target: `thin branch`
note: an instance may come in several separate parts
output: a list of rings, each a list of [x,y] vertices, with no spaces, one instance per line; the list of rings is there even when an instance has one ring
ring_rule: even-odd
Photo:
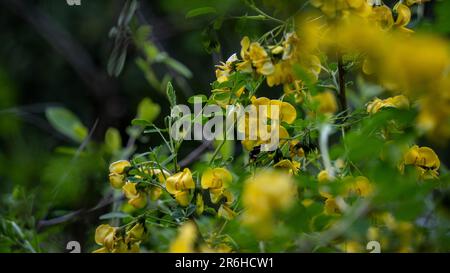
[[[338,62],[338,67],[339,87],[339,99],[342,111],[346,111],[347,109],[346,87],[345,84],[345,70],[343,64],[342,54],[340,53],[337,54]]]
[[[212,141],[204,141],[202,144],[195,149],[187,156],[179,162],[180,167],[182,168],[189,165],[193,162],[197,160],[208,148],[210,148]]]

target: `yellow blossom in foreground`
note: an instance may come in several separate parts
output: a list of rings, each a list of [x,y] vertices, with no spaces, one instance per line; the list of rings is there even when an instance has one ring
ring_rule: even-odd
[[[243,191],[243,202],[245,210],[242,216],[242,222],[252,228],[258,236],[265,237],[269,237],[271,234],[275,212],[284,210],[290,208],[294,201],[297,191],[296,186],[290,176],[281,172],[271,170],[259,171],[252,177],[248,179],[245,183]]]
[[[409,149],[405,154],[403,158],[403,162],[401,164],[400,169],[403,170],[405,165],[411,165],[415,166],[419,173],[419,176],[424,179],[437,178],[440,165],[440,160],[436,154],[431,148],[427,147],[420,147],[415,145]]]
[[[178,230],[178,234],[174,241],[172,241],[169,250],[169,252],[174,253],[191,253],[195,252],[194,248],[195,242],[197,238],[197,229],[194,223],[193,223],[189,221],[183,224]]]
[[[338,111],[338,107],[335,96],[331,91],[326,91],[313,96],[312,99],[313,103],[317,104],[317,112],[329,115],[332,114],[336,113]]]
[[[128,182],[122,187],[122,190],[128,200],[128,203],[134,207],[140,209],[138,208],[143,208],[147,204],[147,200],[146,193],[141,191],[138,191],[136,187],[136,183]]]

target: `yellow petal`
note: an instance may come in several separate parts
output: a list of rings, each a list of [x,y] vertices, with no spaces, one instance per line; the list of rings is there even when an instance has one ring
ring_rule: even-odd
[[[114,236],[116,229],[116,228],[109,226],[111,225],[105,224],[101,224],[103,225],[98,226],[95,233],[95,242],[99,245],[104,245],[105,241],[105,237],[106,238],[112,234]]]
[[[127,183],[122,187],[122,190],[127,199],[132,199],[138,197],[138,192],[136,188],[136,183],[129,182],[125,182]]]
[[[131,164],[129,161],[125,160],[122,160],[118,161],[111,163],[109,167],[109,171],[110,173],[123,174],[126,168],[131,166]]]
[[[182,206],[187,206],[190,202],[189,196],[189,192],[187,191],[177,191],[174,196],[177,202]]]
[[[396,26],[403,27],[409,24],[411,17],[411,12],[409,8],[406,5],[402,4],[399,2],[394,8],[398,15],[396,20],[395,23]]]
[[[123,187],[125,183],[125,176],[121,174],[115,173],[110,173],[109,176],[109,181],[112,187],[116,189],[119,189]]]

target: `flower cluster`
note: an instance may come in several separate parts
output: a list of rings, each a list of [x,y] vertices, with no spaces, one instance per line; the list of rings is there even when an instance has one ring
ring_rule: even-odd
[[[142,223],[138,223],[126,231],[124,228],[112,227],[109,225],[104,224],[97,227],[95,234],[95,242],[102,247],[94,252],[97,253],[126,253],[130,252],[132,253],[139,252],[139,246],[145,235],[145,229]]]

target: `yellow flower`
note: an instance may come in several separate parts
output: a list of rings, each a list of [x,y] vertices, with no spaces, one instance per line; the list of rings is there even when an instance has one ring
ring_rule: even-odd
[[[342,251],[348,253],[364,253],[365,251],[365,247],[364,249],[363,245],[356,241],[350,240],[351,241],[347,241],[342,244],[341,244],[337,247]]]
[[[411,12],[408,6],[405,5],[400,2],[399,2],[394,6],[393,10],[398,13],[397,14],[397,18],[394,24],[397,29],[404,32],[408,33],[413,32],[413,31],[405,27],[409,24],[411,17]]]
[[[317,176],[318,182],[321,183],[328,182],[334,179],[328,174],[329,173],[325,170],[321,170]]]
[[[429,1],[431,0],[405,0],[404,2],[407,6],[411,6],[415,4],[421,4]]]
[[[368,103],[367,108],[367,112],[371,114],[374,114],[378,112],[383,108],[389,108],[408,109],[409,107],[409,101],[407,97],[403,95],[399,95],[397,96],[388,98],[384,100],[382,100],[378,98],[376,98],[372,101]]]
[[[317,176],[318,182],[321,184],[332,181],[334,178],[330,176],[326,170],[321,170]],[[332,195],[327,191],[329,191],[327,187],[322,185],[319,185],[319,194],[324,197],[327,198],[332,198]]]
[[[391,29],[394,24],[394,20],[391,9],[387,6],[386,5],[383,5],[379,6],[374,6],[370,15],[369,14],[369,19],[375,22],[376,25],[382,29],[387,29],[385,30]]]
[[[223,168],[213,168],[215,169],[208,168],[203,174],[201,180],[201,185],[203,189],[208,189],[212,188],[215,189],[225,187],[229,185],[230,182],[231,184],[232,178],[231,174],[227,169]]]
[[[269,56],[263,47],[259,43],[255,42],[251,43],[249,38],[246,35],[241,41],[241,57],[243,61],[237,64],[237,70],[247,73],[251,73],[253,71],[253,67],[255,68],[257,73],[264,75],[268,75],[273,73],[274,67]]]
[[[120,174],[124,174],[126,168],[131,166],[131,164],[129,161],[125,160],[119,160],[121,161],[117,161],[110,164],[109,168],[109,172],[112,173]]]
[[[274,72],[274,67],[267,53],[263,47],[258,43],[254,42],[250,44],[249,52],[249,56],[252,61],[253,66],[256,68],[257,73],[264,75],[268,75]]]
[[[166,183],[166,188],[169,193],[173,195],[179,204],[183,206],[187,206],[190,201],[189,190],[195,188],[195,183],[193,180],[192,175],[189,169],[185,168],[182,172],[179,172],[167,178]]]
[[[235,218],[236,214],[233,210],[226,205],[224,205],[222,204],[219,208],[218,213],[217,215],[227,220],[231,220]]]
[[[195,251],[194,248],[195,242],[197,238],[197,229],[195,225],[195,224],[189,221],[190,222],[185,222],[179,229],[178,235],[175,239],[171,244],[169,250],[172,253],[191,253]]]
[[[403,158],[403,161],[400,167],[402,171],[405,165],[414,165],[419,172],[420,177],[427,179],[431,178],[435,178],[438,176],[438,172],[440,165],[440,160],[436,154],[431,148],[427,147],[420,147],[415,145],[409,149],[405,154]]]
[[[225,63],[222,62],[221,64],[216,66],[217,68],[215,72],[216,73],[217,81],[220,83],[227,81],[228,81],[228,78],[232,72],[234,68],[234,64],[238,61],[236,54],[233,54],[227,59]]]
[[[271,100],[269,105],[268,114],[269,118],[274,119],[278,119],[289,124],[292,124],[295,120],[297,116],[296,109],[289,103],[278,100]],[[271,117],[271,107],[274,107],[272,106],[277,106],[279,110],[279,117]]]
[[[102,247],[92,252],[95,253],[118,253],[139,252],[139,244],[143,237],[144,231],[142,224],[138,224],[136,225],[126,233],[126,237],[125,239],[117,234],[118,228],[105,224],[98,226],[95,233],[95,242]]]
[[[340,214],[341,212],[338,205],[337,204],[336,200],[333,198],[327,198],[325,202],[324,213],[328,215],[331,215]]]
[[[141,223],[137,223],[139,224],[135,224],[131,229],[126,232],[126,236],[125,241],[128,243],[133,243],[142,241],[144,237],[145,231],[144,225]]]
[[[125,175],[114,173],[110,173],[109,176],[109,181],[112,187],[116,189],[120,189],[125,183]]]
[[[176,194],[178,191],[182,191],[186,190],[193,189],[195,188],[195,184],[193,180],[192,175],[189,169],[185,168],[182,172],[179,172],[167,178],[166,184],[166,188],[168,192],[172,194]]]
[[[273,223],[273,217],[275,212],[290,208],[294,201],[297,191],[296,186],[290,176],[281,172],[266,170],[257,173],[245,182],[243,192],[243,202],[245,209],[242,219],[243,223],[253,228],[257,235],[263,237],[270,236]]]
[[[312,101],[317,104],[318,104],[317,111],[317,112],[325,114],[333,114],[337,112],[338,108],[338,107],[335,96],[331,91],[326,91],[321,93],[320,93],[312,97]]]
[[[117,228],[106,224],[101,224],[103,225],[98,226],[95,233],[95,241],[98,245],[103,246],[107,250],[112,250],[114,246],[115,240],[115,235]]]
[[[190,202],[190,200],[189,191],[185,190],[187,191],[179,191],[175,192],[174,196],[177,202],[182,206],[187,206]]]
[[[348,193],[352,194],[353,193],[357,195],[362,197],[366,197],[372,194],[374,190],[374,186],[372,184],[366,177],[362,176],[357,176],[359,177],[354,178],[352,182],[350,184],[348,189]]]
[[[300,157],[300,158],[305,156],[305,153],[303,149],[299,140],[293,139],[295,140],[291,140],[289,144],[289,153],[291,158],[293,158],[296,156]]]
[[[232,181],[232,175],[227,169],[223,168],[208,168],[203,174],[201,180],[201,185],[203,189],[209,189],[211,201],[215,203],[219,202],[224,196],[226,199],[226,204],[231,205],[234,200],[232,193],[226,189]]]
[[[301,165],[300,162],[296,161],[292,161],[288,159],[283,159],[275,164],[274,167],[275,168],[279,168],[286,169],[288,170],[290,174],[297,174],[300,169]]]
[[[122,187],[122,190],[128,200],[128,203],[134,207],[139,209],[140,208],[144,208],[147,203],[147,198],[145,192],[139,191],[136,188],[136,183],[128,182]]]
[[[335,17],[339,15],[345,15],[350,12],[354,14],[363,16],[367,14],[370,7],[366,1],[367,0],[311,0],[310,2],[313,6],[319,8],[326,15],[331,18]]]
[[[125,181],[125,169],[131,166],[130,162],[125,160],[119,160],[121,161],[114,162],[110,164],[109,169],[110,174],[109,175],[109,181],[112,187],[116,189],[119,189],[124,185]]]

